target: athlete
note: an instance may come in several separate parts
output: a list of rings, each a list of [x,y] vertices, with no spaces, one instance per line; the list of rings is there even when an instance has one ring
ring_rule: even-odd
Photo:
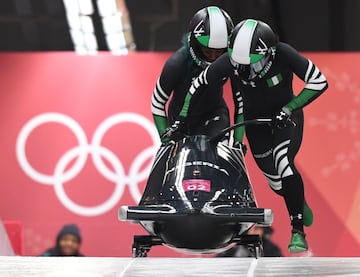
[[[184,119],[188,116],[192,103],[197,97],[198,92],[209,86],[216,84],[225,77],[230,77],[235,105],[235,123],[258,118],[273,118],[273,125],[249,125],[243,128],[238,128],[234,131],[233,138],[235,145],[241,143],[245,132],[253,157],[267,179],[271,188],[284,198],[290,218],[292,229],[292,234],[288,249],[292,253],[306,251],[308,247],[304,230],[304,226],[310,226],[313,221],[313,213],[305,201],[303,180],[294,163],[295,157],[301,145],[303,132],[303,107],[309,104],[325,91],[328,86],[326,78],[320,71],[318,67],[288,44],[280,42],[270,27],[262,21],[248,19],[240,22],[234,29],[229,42],[228,53],[224,54],[203,71],[191,86],[180,114]],[[294,94],[292,83],[294,74],[304,81],[305,85],[297,95]]]
[[[223,10],[215,6],[209,6],[198,11],[192,18],[189,24],[188,31],[183,40],[183,46],[179,49],[167,60],[157,81],[152,97],[151,105],[154,122],[160,135],[164,134],[165,130],[169,130],[176,121],[182,107],[184,103],[187,92],[193,81],[199,74],[204,69],[220,56],[227,51],[228,39],[233,28],[233,24],[229,15]],[[188,114],[187,124],[183,126],[183,130],[190,135],[200,134],[213,135],[217,131],[228,127],[230,123],[228,108],[223,97],[223,85],[228,78],[224,78],[219,85],[205,88],[203,92],[199,91],[200,105],[194,103],[194,108]],[[165,110],[168,102],[168,110]],[[206,101],[206,105],[201,104]],[[167,138],[162,141],[166,142]]]

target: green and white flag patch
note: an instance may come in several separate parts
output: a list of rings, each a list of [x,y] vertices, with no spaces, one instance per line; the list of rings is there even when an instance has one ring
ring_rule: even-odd
[[[283,79],[281,74],[277,74],[279,75],[276,75],[272,77],[266,81],[268,86],[271,87],[278,85]]]

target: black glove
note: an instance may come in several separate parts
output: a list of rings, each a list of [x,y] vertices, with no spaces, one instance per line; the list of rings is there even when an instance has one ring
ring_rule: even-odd
[[[245,156],[247,152],[247,148],[246,144],[245,144],[242,142],[238,141],[234,143],[233,147],[236,148],[241,149],[243,153],[244,157]]]
[[[183,135],[182,132],[184,128],[184,121],[180,120],[176,120],[171,126],[167,127],[163,133],[160,137],[162,142],[165,143],[169,142],[170,141],[176,141]]]
[[[273,119],[273,126],[276,128],[281,129],[285,128],[289,126],[294,127],[296,126],[296,123],[290,118],[291,114],[291,113],[288,109],[284,108],[282,108],[282,110],[275,115]]]

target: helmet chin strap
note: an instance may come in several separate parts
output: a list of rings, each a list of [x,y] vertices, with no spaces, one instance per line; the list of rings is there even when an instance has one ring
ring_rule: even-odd
[[[196,56],[195,52],[191,46],[189,44],[189,48],[190,54],[195,63],[200,67],[204,69],[212,63],[205,61],[201,60]]]
[[[267,73],[270,69],[273,62],[273,61],[271,58],[264,67],[264,68],[260,73],[258,76],[260,77],[258,78],[261,78],[267,74]]]
[[[269,60],[262,71],[259,76],[261,79],[270,69],[272,64],[275,57],[276,51],[276,47],[271,47],[270,49],[271,53],[269,59]]]

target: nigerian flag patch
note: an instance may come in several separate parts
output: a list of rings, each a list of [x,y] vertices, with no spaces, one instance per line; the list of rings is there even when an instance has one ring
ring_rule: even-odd
[[[282,80],[283,79],[281,74],[277,74],[279,75],[276,75],[272,77],[266,81],[268,86],[268,87],[272,87],[278,85]]]

